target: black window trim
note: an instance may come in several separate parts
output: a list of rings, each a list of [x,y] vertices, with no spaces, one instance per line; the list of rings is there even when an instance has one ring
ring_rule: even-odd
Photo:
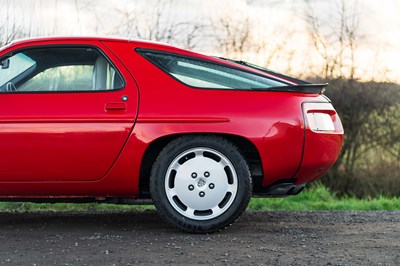
[[[200,58],[193,56],[182,55],[182,54],[160,50],[144,48],[137,47],[134,50],[152,64],[168,75],[179,83],[184,85],[187,87],[195,89],[210,90],[238,91],[257,92],[287,92],[294,93],[317,94],[323,94],[328,84],[327,83],[323,84],[290,84],[295,82],[288,80],[288,82],[277,79],[251,71],[218,62],[213,61]],[[190,59],[217,65],[233,69],[276,81],[288,85],[280,86],[276,86],[265,88],[259,88],[241,89],[235,88],[231,89],[223,88],[216,88],[198,87],[190,85],[182,81],[171,74],[162,66],[154,62],[145,55],[146,52],[151,53],[169,55],[175,56],[177,57]]]
[[[254,89],[239,89],[235,88],[231,89],[227,88],[219,88],[209,87],[211,88],[203,87],[199,87],[190,85],[180,80],[171,74],[161,65],[154,62],[145,55],[146,52],[165,55],[169,55],[192,60],[213,64],[224,67],[237,70],[264,78],[270,79],[288,85],[288,86],[293,85],[288,82],[282,80],[267,76],[257,73],[244,69],[225,64],[204,59],[192,56],[189,56],[176,53],[159,50],[144,48],[135,48],[135,51],[151,63],[156,66],[164,72],[180,83],[186,86],[197,89],[218,90],[238,90],[251,91]],[[285,87],[284,85],[279,87]]]
[[[88,44],[50,44],[42,45],[34,45],[32,46],[19,48],[9,52],[4,55],[0,58],[0,62],[16,54],[24,51],[24,50],[52,48],[90,48],[95,50],[100,53],[115,70],[121,79],[122,83],[121,88],[105,90],[92,90],[70,91],[0,91],[0,95],[3,94],[58,94],[69,93],[67,94],[76,93],[100,93],[109,92],[109,93],[121,91],[126,88],[126,82],[124,77],[121,73],[121,71],[117,68],[113,62],[105,53],[99,46]]]

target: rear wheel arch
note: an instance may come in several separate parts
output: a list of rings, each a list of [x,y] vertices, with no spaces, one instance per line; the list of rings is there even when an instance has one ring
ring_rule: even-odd
[[[252,193],[252,184],[251,175],[246,160],[234,144],[221,136],[201,134],[183,136],[172,141],[161,151],[152,168],[150,179],[150,193],[157,210],[171,224],[185,231],[195,233],[207,233],[224,228],[234,222],[246,209]]]
[[[242,136],[232,134],[216,133],[185,133],[181,134],[174,134],[160,137],[151,142],[146,149],[142,159],[139,177],[139,187],[140,197],[145,198],[150,198],[149,180],[150,178],[151,170],[160,152],[172,141],[183,136],[219,136],[227,140],[236,146],[247,162],[249,166],[251,175],[255,184],[259,182],[256,180],[262,178],[263,174],[261,157],[256,145],[246,138]]]

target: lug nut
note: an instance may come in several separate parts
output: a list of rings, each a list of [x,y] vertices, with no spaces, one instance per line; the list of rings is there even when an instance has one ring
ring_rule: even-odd
[[[191,192],[192,191],[194,190],[194,186],[193,185],[189,185],[188,188]]]
[[[215,185],[212,183],[210,183],[209,186],[210,189],[214,189]]]
[[[191,175],[192,178],[196,178],[197,177],[197,173],[193,172]]]
[[[205,177],[209,177],[210,175],[210,173],[206,171],[204,174]]]
[[[199,191],[199,196],[202,197],[206,196],[205,195],[205,192],[201,191],[200,193]]]

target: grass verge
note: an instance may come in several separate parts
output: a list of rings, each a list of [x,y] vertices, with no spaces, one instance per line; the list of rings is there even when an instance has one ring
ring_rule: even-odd
[[[306,189],[298,195],[284,198],[253,198],[249,204],[248,211],[274,211],[297,210],[350,210],[357,211],[380,210],[400,210],[400,198],[392,198],[380,197],[369,199],[359,199],[352,197],[348,197],[338,198],[335,194],[331,192],[321,184],[316,184],[311,187]],[[20,202],[0,202],[0,212],[66,212],[70,211],[77,212],[84,212],[88,211],[93,212],[124,212],[146,210],[153,210],[155,206],[149,205],[123,205],[105,204],[91,203],[79,204],[65,203],[43,204]]]
[[[335,210],[349,210],[358,211],[381,210],[400,210],[400,198],[389,198],[381,196],[379,197],[368,199],[356,199],[358,198],[348,196],[339,198],[320,183],[318,183],[308,188],[296,196],[291,196],[284,198],[253,198],[250,203],[248,209],[260,211],[277,210],[326,210],[330,211]]]

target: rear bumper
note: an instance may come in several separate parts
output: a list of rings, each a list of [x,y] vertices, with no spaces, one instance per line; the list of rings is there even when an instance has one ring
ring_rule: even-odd
[[[339,117],[332,105],[329,103],[303,103],[302,107],[304,116],[305,134],[303,153],[301,164],[299,169],[295,175],[296,180],[296,184],[310,183],[320,177],[329,170],[329,169],[336,161],[340,153],[343,141],[344,131]],[[312,113],[317,113],[328,114],[332,121],[332,130],[320,130],[315,128],[315,125],[310,124],[310,119],[308,115]]]
[[[254,194],[267,196],[292,195],[299,193],[304,185],[317,179],[327,172],[331,166],[335,163],[340,153],[343,141],[344,131],[339,117],[331,103],[327,101],[325,102],[320,101],[318,102],[302,102],[303,127],[301,131],[296,132],[297,136],[302,132],[302,149],[300,154],[295,154],[300,157],[296,168],[290,175],[282,170],[280,177],[271,178],[270,169],[264,166],[263,172],[269,174],[269,176],[264,174],[260,182],[254,180]],[[291,149],[285,145],[284,149]],[[280,169],[283,169],[284,164],[282,164]],[[301,137],[296,140],[300,141]],[[292,156],[295,156],[294,152]]]
[[[295,177],[297,179],[296,184],[306,183],[311,182],[317,179],[327,172],[331,166],[335,163],[339,155],[342,144],[343,135],[334,135],[328,134],[321,136],[315,136],[315,133],[309,132],[307,134],[307,138],[302,161],[301,166]]]

